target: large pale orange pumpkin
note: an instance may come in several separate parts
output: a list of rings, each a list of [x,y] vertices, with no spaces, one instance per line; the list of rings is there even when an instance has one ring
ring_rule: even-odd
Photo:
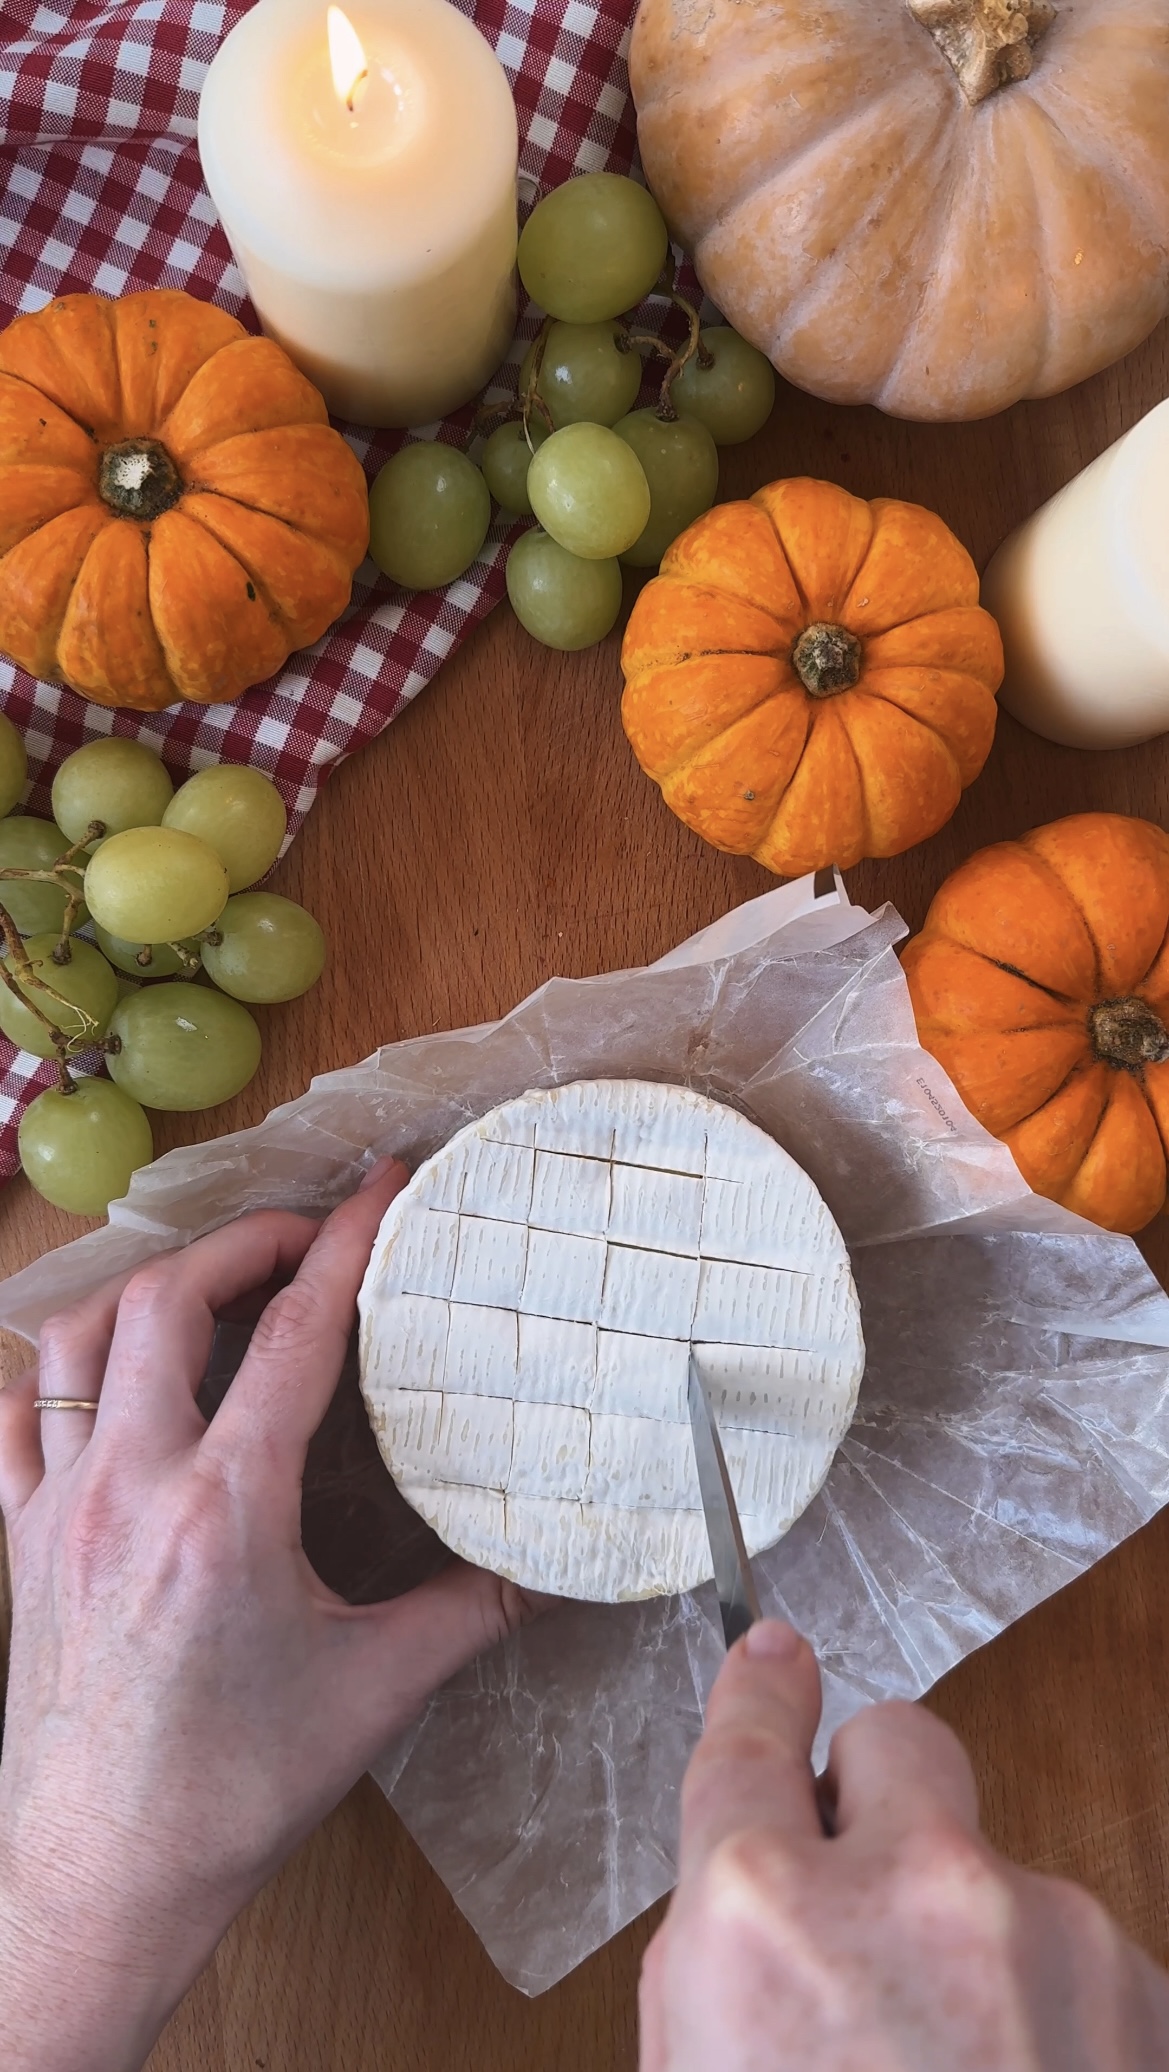
[[[788,378],[819,395],[916,419],[966,419],[996,412],[1022,397],[1055,394],[1114,361],[1138,344],[1169,310],[1169,13],[1164,0],[701,0],[640,0],[629,60],[646,179],[714,301]]]
[[[1157,825],[1118,814],[1090,813],[1067,818],[974,855],[945,882],[929,909],[923,930],[901,953],[922,1043],[936,1056],[975,1116],[1008,1146],[1031,1187],[1108,1229],[1134,1233],[1165,1206],[1169,1136],[1169,838]]]
[[[153,291],[116,300],[70,294],[0,331],[0,647],[35,676],[65,682],[99,704],[157,710],[184,698],[205,703],[231,700],[281,667],[291,650],[316,641],[343,609],[368,542],[368,501],[361,466],[329,421],[323,399],[274,342],[250,335],[226,312],[179,292]]]
[[[694,522],[666,552],[659,576],[641,591],[622,648],[624,726],[639,761],[679,817],[719,849],[752,855],[769,869],[787,875],[899,853],[942,827],[985,762],[993,738],[1003,658],[997,625],[978,604],[979,580],[971,558],[940,518],[919,506],[885,498],[866,503],[833,484],[800,478],[769,484],[748,501],[718,506]]]

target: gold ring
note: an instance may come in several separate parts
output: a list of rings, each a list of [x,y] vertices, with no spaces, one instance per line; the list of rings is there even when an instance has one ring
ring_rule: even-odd
[[[95,1412],[99,1409],[98,1401],[86,1399],[73,1399],[49,1397],[39,1397],[34,1400],[33,1408],[38,1411],[51,1410],[69,1410]]]

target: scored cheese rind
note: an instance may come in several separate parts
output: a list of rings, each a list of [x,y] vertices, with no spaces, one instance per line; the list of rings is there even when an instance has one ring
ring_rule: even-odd
[[[416,1173],[384,1217],[359,1296],[361,1385],[383,1458],[407,1500],[457,1554],[527,1588],[609,1602],[695,1588],[712,1570],[689,1421],[688,1380],[692,1346],[714,1407],[751,1554],[779,1539],[817,1494],[854,1413],[864,1362],[859,1306],[842,1236],[812,1181],[779,1145],[735,1110],[676,1086],[599,1079],[520,1095],[461,1131]]]

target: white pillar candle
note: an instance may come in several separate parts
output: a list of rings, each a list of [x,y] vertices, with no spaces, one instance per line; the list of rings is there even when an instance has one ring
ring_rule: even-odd
[[[204,177],[261,322],[319,387],[335,414],[376,427],[425,425],[473,398],[497,368],[509,344],[515,317],[517,121],[507,77],[481,32],[445,0],[352,0],[343,16],[323,0],[259,0],[225,40],[209,70],[201,98],[198,134]]]
[[[982,602],[999,622],[1004,640],[1006,675],[1000,697],[1005,708],[1034,731],[1060,743],[1089,748],[1115,748],[1136,744],[1169,730],[1169,400],[1159,405],[1010,536],[995,554],[983,581]]]

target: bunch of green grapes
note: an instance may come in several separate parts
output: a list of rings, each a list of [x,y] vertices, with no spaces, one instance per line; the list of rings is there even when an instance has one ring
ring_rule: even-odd
[[[380,568],[408,588],[436,587],[463,575],[483,548],[494,499],[506,515],[534,517],[540,525],[513,546],[506,572],[509,595],[520,622],[546,646],[577,650],[606,637],[618,617],[622,598],[621,565],[653,569],[673,540],[714,501],[718,485],[718,446],[746,441],[762,427],[773,407],[776,379],[767,358],[727,326],[700,331],[697,314],[673,292],[666,224],[653,197],[631,178],[596,172],[571,179],[537,204],[520,237],[518,263],[526,292],[549,315],[521,365],[518,408],[487,437],[481,467],[445,443],[419,442],[406,447],[382,468],[371,493],[372,556]],[[632,332],[623,317],[663,283],[689,318],[688,342],[676,353],[653,337]],[[643,350],[669,361],[656,407],[635,408],[644,373]]]
[[[325,940],[316,919],[293,901],[252,887],[274,864],[285,838],[287,813],[275,786],[257,770],[226,765],[203,769],[175,791],[160,758],[138,741],[111,737],[87,744],[64,761],[52,786],[53,821],[26,816],[0,818],[0,1031],[23,1048],[59,1064],[58,1084],[39,1095],[22,1115],[18,1138],[22,1167],[35,1188],[54,1205],[81,1214],[101,1214],[154,1152],[146,1109],[201,1111],[234,1097],[251,1080],[259,1063],[262,1039],[250,1006],[294,999],[317,982],[325,962]],[[0,715],[0,808],[7,817],[21,795],[27,765],[17,730]],[[76,1075],[69,1060],[95,1048],[104,1053],[110,1079]],[[73,933],[89,919],[94,943]]]

